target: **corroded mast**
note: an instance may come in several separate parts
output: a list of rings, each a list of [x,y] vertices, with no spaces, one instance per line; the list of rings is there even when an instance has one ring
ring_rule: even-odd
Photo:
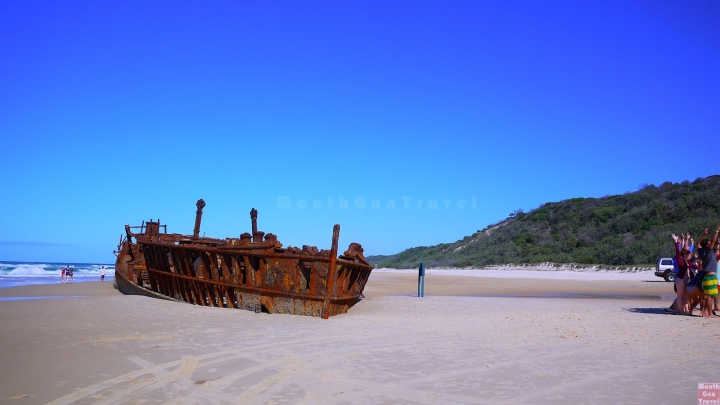
[[[196,204],[197,209],[194,230],[193,235],[193,239],[197,239],[199,238],[199,234],[203,209],[206,205],[203,199],[199,199]]]

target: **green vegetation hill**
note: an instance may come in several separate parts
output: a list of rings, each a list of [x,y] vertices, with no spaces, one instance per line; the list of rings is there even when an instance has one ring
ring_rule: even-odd
[[[516,211],[503,221],[489,226],[456,242],[427,247],[415,247],[394,255],[367,257],[372,264],[379,267],[414,268],[422,261],[429,267],[459,267],[548,262],[613,265],[653,265],[659,257],[671,256],[674,252],[670,235],[689,231],[697,241],[705,227],[715,231],[720,223],[720,175],[715,176],[677,184],[666,182],[660,186],[648,185],[636,192],[598,198],[575,198],[555,203],[547,203],[529,212]]]

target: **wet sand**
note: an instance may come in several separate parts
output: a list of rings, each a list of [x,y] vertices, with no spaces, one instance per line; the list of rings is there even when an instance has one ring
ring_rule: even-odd
[[[1,360],[0,404],[110,404],[337,403],[422,403],[539,404],[574,403],[695,403],[698,382],[720,382],[720,320],[667,315],[662,310],[671,304],[672,284],[659,280],[592,281],[441,276],[427,276],[425,298],[417,298],[417,275],[377,272],[370,277],[363,300],[344,315],[326,319],[203,307],[117,293],[110,283],[90,282],[67,285],[28,286],[0,289]],[[68,298],[25,299],[39,296]]]

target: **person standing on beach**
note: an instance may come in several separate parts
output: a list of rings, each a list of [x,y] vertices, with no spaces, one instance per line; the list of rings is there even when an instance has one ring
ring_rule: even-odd
[[[702,262],[703,275],[701,283],[703,292],[705,295],[704,304],[702,310],[701,316],[712,318],[716,317],[712,310],[715,298],[718,294],[717,263],[715,252],[713,248],[717,242],[720,231],[719,225],[711,240],[708,237],[708,229],[706,228],[699,243],[700,248],[698,253]]]
[[[675,243],[675,262],[678,268],[676,275],[675,283],[677,294],[675,305],[675,313],[686,315],[691,314],[689,306],[690,299],[689,295],[686,291],[686,286],[689,279],[689,268],[698,268],[698,266],[689,262],[691,255],[686,246],[686,242],[680,242],[675,234],[671,234],[672,237]]]
[[[720,240],[718,240],[715,249],[715,254],[716,262],[720,262]],[[719,304],[719,295],[715,295],[714,297],[714,315],[718,316],[716,312],[715,314],[715,311],[720,311]]]
[[[104,282],[104,280],[106,272],[104,265],[102,267],[101,265],[100,273],[101,281]]]
[[[63,267],[61,273],[61,283],[65,283],[66,273],[66,269],[67,268]]]

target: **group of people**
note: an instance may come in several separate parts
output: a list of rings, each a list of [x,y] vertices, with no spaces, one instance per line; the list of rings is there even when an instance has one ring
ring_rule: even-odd
[[[711,237],[706,227],[696,249],[694,240],[689,233],[678,236],[672,234],[675,247],[675,255],[673,262],[676,277],[675,282],[677,297],[670,309],[677,314],[691,315],[699,304],[701,317],[717,318],[716,311],[720,310],[718,306],[718,289],[717,266],[720,255],[720,248],[718,244],[720,225]]]
[[[73,280],[73,268],[69,265],[67,266],[62,268],[61,279],[62,283],[71,283]]]
[[[73,269],[70,265],[66,265],[68,266],[62,268],[61,275],[61,283],[73,283]],[[99,271],[100,277],[102,282],[104,282],[106,271],[104,264]]]

